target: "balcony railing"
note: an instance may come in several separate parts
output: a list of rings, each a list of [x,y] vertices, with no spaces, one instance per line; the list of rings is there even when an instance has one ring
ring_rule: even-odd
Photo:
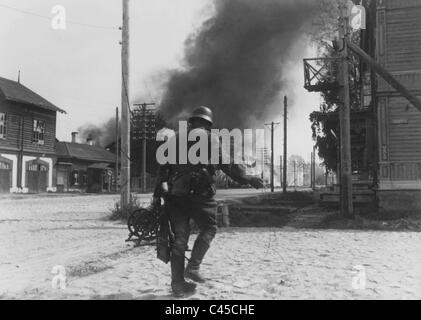
[[[339,87],[340,86],[336,80],[336,76],[338,73],[338,58],[313,58],[311,59],[304,59],[304,78],[305,82],[304,87],[307,90],[311,92],[319,92],[325,90],[331,90]]]

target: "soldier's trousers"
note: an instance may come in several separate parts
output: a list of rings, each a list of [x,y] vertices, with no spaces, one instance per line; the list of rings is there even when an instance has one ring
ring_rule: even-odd
[[[212,198],[205,198],[197,196],[173,197],[168,198],[167,208],[175,236],[175,242],[172,249],[172,255],[184,257],[187,249],[190,235],[190,219],[193,219],[200,231],[193,247],[189,264],[189,268],[199,268],[210,245],[216,234],[217,228],[217,221],[216,216],[217,206],[216,201]]]

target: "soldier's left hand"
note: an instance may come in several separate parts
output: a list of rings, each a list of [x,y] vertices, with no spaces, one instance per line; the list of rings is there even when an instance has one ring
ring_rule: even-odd
[[[161,185],[161,191],[163,194],[167,194],[169,191],[169,187],[167,182],[162,182]]]

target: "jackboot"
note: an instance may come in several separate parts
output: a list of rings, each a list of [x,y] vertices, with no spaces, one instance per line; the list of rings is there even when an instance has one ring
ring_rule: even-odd
[[[182,256],[172,255],[171,260],[171,278],[172,276],[171,286],[173,293],[175,297],[182,297],[188,294],[194,293],[196,288],[196,284],[192,283],[186,282],[184,278],[184,257]]]
[[[194,245],[191,256],[190,262],[189,262],[185,271],[185,277],[190,279],[195,282],[202,283],[206,282],[205,278],[200,274],[200,266],[209,248],[209,244],[204,241],[200,239],[197,239]]]
[[[188,266],[187,267],[185,271],[185,277],[195,282],[200,283],[204,283],[206,282],[205,278],[201,275],[199,269],[193,269],[192,267]]]

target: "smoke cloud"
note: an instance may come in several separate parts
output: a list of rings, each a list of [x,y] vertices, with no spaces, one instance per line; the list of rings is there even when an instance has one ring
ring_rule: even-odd
[[[299,51],[305,48],[304,40],[307,32],[312,26],[312,22],[319,9],[318,0],[214,0],[215,15],[203,23],[200,29],[189,37],[185,44],[184,69],[169,72],[169,77],[159,109],[164,118],[171,124],[184,117],[196,106],[204,105],[213,109],[217,126],[227,128],[250,128],[256,125],[262,126],[262,122],[279,115],[282,101],[281,97],[288,81],[285,77],[286,69],[291,62],[302,58]]]
[[[192,33],[185,42],[185,50],[182,68],[164,73],[167,79],[162,88],[162,99],[159,105],[159,115],[164,118],[170,127],[177,128],[177,120],[185,119],[193,108],[202,105],[210,107],[214,112],[216,126],[220,128],[261,128],[264,122],[280,116],[282,103],[284,94],[288,94],[292,102],[293,98],[289,92],[287,74],[288,69],[303,58],[302,54],[308,43],[308,34],[314,32],[314,19],[318,17],[323,9],[323,1],[315,0],[213,0],[214,10],[212,17],[204,22],[200,28]],[[115,140],[115,120],[112,118],[102,125],[85,125],[79,128],[79,138],[83,142],[90,137],[95,143],[104,147]]]
[[[116,141],[116,119],[112,118],[108,120],[108,121],[101,125],[87,124],[82,126],[78,128],[79,134],[79,140],[84,144],[88,139],[92,140],[95,144],[100,146],[105,147],[111,143]]]

